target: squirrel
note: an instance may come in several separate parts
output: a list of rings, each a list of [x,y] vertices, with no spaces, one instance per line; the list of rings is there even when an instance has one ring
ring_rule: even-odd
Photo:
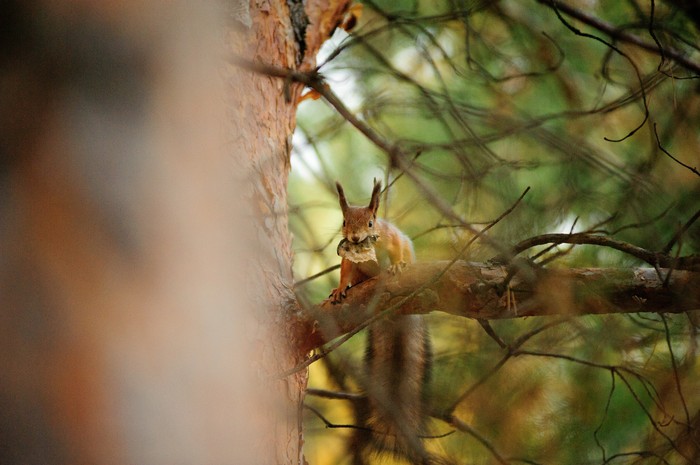
[[[386,453],[403,458],[413,463],[433,463],[423,446],[420,438],[425,435],[426,404],[425,391],[429,376],[432,359],[430,340],[426,323],[421,315],[398,315],[387,317],[376,322],[368,328],[368,340],[365,357],[365,389],[367,402],[357,408],[357,421],[359,425],[350,443],[355,465],[366,464],[371,456]],[[375,180],[369,206],[349,206],[341,184],[336,182],[340,205],[343,215],[342,240],[338,250],[346,242],[359,247],[369,244],[373,244],[380,265],[388,259],[388,271],[393,274],[400,273],[410,263],[416,260],[411,240],[394,225],[377,217],[381,184]],[[346,295],[347,289],[364,281],[377,273],[365,264],[354,262],[344,257],[341,262],[339,285],[329,295],[331,302],[339,304]]]
[[[379,205],[380,182],[375,182],[370,202],[367,207],[350,206],[347,201],[341,184],[336,182],[343,219],[342,233],[344,240],[356,245],[376,238],[374,245],[379,263],[389,260],[390,264],[389,271],[393,274],[400,273],[407,264],[416,260],[411,240],[396,227],[387,221],[376,218]],[[374,274],[362,265],[343,258],[341,265],[339,286],[331,292],[330,298],[332,303],[338,303],[345,297],[347,289],[364,281]]]

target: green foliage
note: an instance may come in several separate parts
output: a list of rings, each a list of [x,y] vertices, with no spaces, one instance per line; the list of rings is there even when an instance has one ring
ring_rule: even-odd
[[[333,89],[362,122],[400,149],[413,173],[469,223],[481,228],[508,209],[529,185],[531,189],[519,206],[488,233],[503,247],[542,233],[591,231],[659,252],[699,209],[700,177],[690,169],[698,164],[700,97],[695,73],[667,57],[671,50],[698,62],[698,25],[671,2],[655,2],[654,35],[666,53],[632,45],[562,12],[567,23],[594,38],[574,34],[545,2],[413,1],[366,3],[361,20],[351,36],[339,31],[327,49],[341,51],[319,67]],[[532,336],[522,348],[537,354],[510,357],[490,375],[505,354],[475,322],[431,314],[431,325],[435,346],[435,367],[429,396],[436,412],[444,411],[477,382],[485,381],[454,410],[510,463],[602,463],[614,456],[610,463],[685,463],[675,446],[686,419],[685,408],[697,413],[698,365],[695,361],[696,325],[681,315],[668,320],[667,330],[657,316],[574,318]],[[473,236],[432,203],[409,177],[394,167],[383,148],[376,146],[320,99],[300,105],[290,181],[290,225],[295,237],[295,273],[299,280],[340,262],[335,253],[342,223],[333,182],[340,179],[352,204],[367,203],[374,176],[391,185],[379,211],[413,238],[419,260],[451,259]],[[649,2],[567,2],[596,21],[651,45]],[[640,260],[609,248],[560,245],[537,259],[557,258],[547,266],[639,266]],[[465,463],[498,463],[484,442],[462,432],[432,441],[435,447]],[[493,324],[501,338],[511,342],[553,320],[538,318]],[[320,302],[337,282],[337,271],[299,287],[297,292],[310,302]],[[700,252],[700,227],[694,223],[673,246],[671,254],[689,255]],[[361,341],[331,355],[328,364],[360,363]],[[486,260],[497,254],[491,246],[478,241],[466,251],[465,260]],[[683,406],[677,387],[666,334],[671,340],[687,406]],[[341,463],[342,450],[319,454],[317,463]],[[311,385],[343,390],[321,373],[311,378]],[[319,451],[332,434],[308,437]],[[451,428],[436,419],[435,435]],[[350,409],[337,422],[351,423]],[[341,401],[315,402],[316,407]],[[659,144],[687,168],[659,148]]]

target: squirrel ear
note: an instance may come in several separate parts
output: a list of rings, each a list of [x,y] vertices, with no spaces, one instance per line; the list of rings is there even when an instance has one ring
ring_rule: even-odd
[[[379,196],[381,189],[381,182],[376,180],[376,177],[374,180],[374,185],[372,193],[370,202],[368,208],[373,212],[375,216],[378,210],[379,204]]]
[[[343,213],[344,215],[348,208],[348,204],[345,196],[344,191],[340,183],[336,181],[336,188],[338,192],[340,206]]]

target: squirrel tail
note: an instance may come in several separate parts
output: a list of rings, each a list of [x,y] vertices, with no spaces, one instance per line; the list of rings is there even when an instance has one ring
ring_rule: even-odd
[[[356,464],[365,463],[365,458],[370,454],[382,454],[387,453],[407,459],[412,463],[425,464],[433,463],[423,446],[421,438],[425,436],[427,412],[426,407],[426,387],[429,379],[432,362],[432,349],[426,323],[422,315],[404,315],[378,321],[369,328],[367,350],[365,363],[366,369],[365,375],[367,404],[358,410],[358,423],[364,427],[358,430],[352,444]]]

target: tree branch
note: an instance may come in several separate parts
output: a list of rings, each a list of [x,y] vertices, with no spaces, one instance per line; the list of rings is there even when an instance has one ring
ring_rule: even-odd
[[[334,305],[327,301],[308,310],[312,322],[310,326],[324,330],[309,331],[307,346],[309,350],[319,346],[362,325],[376,314],[402,300],[407,299],[395,312],[401,314],[422,314],[439,311],[465,317],[485,320],[547,315],[570,315],[649,312],[658,313],[676,313],[700,309],[700,272],[675,270],[665,287],[665,272],[660,274],[653,268],[619,269],[585,268],[562,270],[539,269],[534,271],[534,279],[523,279],[516,274],[505,293],[499,290],[508,273],[507,267],[458,260],[445,271],[446,261],[412,264],[399,276],[380,275],[351,288],[343,304]],[[423,288],[415,296],[405,299],[419,288]]]
[[[567,15],[576,19],[606,34],[615,40],[635,45],[643,49],[659,55],[673,60],[688,70],[700,75],[700,64],[693,61],[676,49],[670,48],[660,49],[656,43],[652,42],[646,41],[615,26],[600,19],[575,8],[559,0],[538,0],[538,2],[556,8]]]
[[[512,257],[528,249],[539,245],[550,244],[578,244],[595,245],[609,247],[635,257],[653,266],[694,271],[700,271],[700,255],[691,255],[683,257],[672,257],[664,253],[655,252],[606,236],[590,233],[578,233],[572,234],[555,233],[536,236],[520,242],[512,249]],[[508,261],[503,257],[497,257],[494,261],[503,262]]]
[[[674,161],[678,164],[689,170],[700,177],[700,173],[696,167],[692,167],[682,162],[676,158],[662,146],[661,142],[658,135],[656,122],[653,126],[658,148],[665,154]]]

